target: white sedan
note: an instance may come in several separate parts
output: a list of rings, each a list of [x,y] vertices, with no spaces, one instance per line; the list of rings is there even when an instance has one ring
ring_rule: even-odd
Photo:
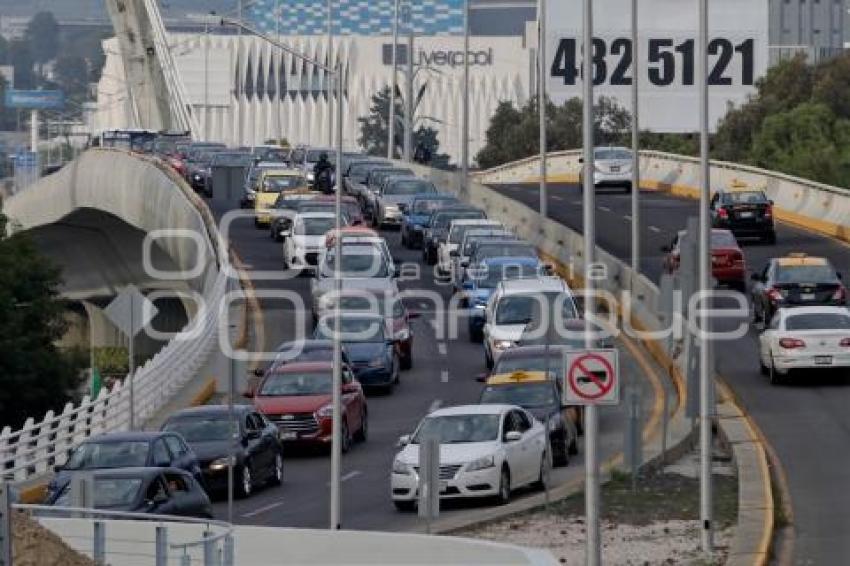
[[[439,409],[425,417],[411,436],[402,436],[399,442],[402,447],[393,462],[391,480],[391,497],[398,510],[413,510],[418,499],[420,439],[436,436],[440,443],[440,458],[439,477],[441,498],[475,498],[492,497],[502,504],[509,502],[512,490],[530,484],[542,488],[548,480],[550,464],[547,452],[548,443],[545,427],[522,408],[514,405],[468,405]]]
[[[760,364],[762,373],[769,376],[771,383],[777,383],[793,369],[840,368],[850,367],[850,311],[845,307],[822,306],[786,308],[780,309],[760,336]]]
[[[335,228],[335,214],[327,212],[298,213],[293,220],[291,230],[282,232],[284,239],[283,247],[284,267],[299,270],[312,269],[316,267],[321,253],[325,247],[325,234]]]

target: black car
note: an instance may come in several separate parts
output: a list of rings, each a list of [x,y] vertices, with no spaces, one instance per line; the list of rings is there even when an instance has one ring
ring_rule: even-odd
[[[201,481],[201,471],[197,457],[181,436],[172,432],[123,432],[105,434],[90,438],[78,445],[70,454],[65,464],[55,467],[56,476],[48,483],[46,501],[51,504],[68,483],[72,473],[77,471],[134,467],[168,467],[182,469]]]
[[[453,220],[479,219],[486,219],[486,214],[481,210],[475,207],[467,205],[455,205],[445,207],[433,213],[424,229],[422,246],[423,252],[423,261],[430,266],[437,263],[437,253],[440,243],[444,242],[448,234],[448,230]]]
[[[332,362],[334,353],[334,344],[332,340],[316,339],[305,339],[293,341],[285,342],[279,345],[276,351],[276,357],[271,366],[276,367],[283,364],[299,362],[314,362],[327,361]],[[350,365],[348,354],[344,344],[341,347],[342,362],[347,365]],[[257,375],[261,377],[266,374],[266,370],[258,370]]]
[[[209,497],[200,484],[192,475],[182,470],[174,468],[144,467],[119,468],[118,469],[98,470],[93,473],[93,508],[103,510],[203,518],[213,518],[212,509]],[[51,504],[62,507],[74,507],[70,485],[65,485]]]
[[[227,488],[229,453],[234,454],[234,489],[239,497],[248,497],[256,487],[262,484],[281,485],[283,477],[283,448],[278,436],[278,429],[251,405],[235,405],[234,412],[239,428],[235,441],[230,433],[231,429],[229,408],[225,405],[207,405],[182,410],[170,417],[163,426],[163,430],[181,434],[197,454],[206,487],[211,491],[219,491]]]
[[[812,257],[799,253],[780,258],[772,258],[762,270],[752,275],[753,284],[751,290],[755,321],[769,324],[777,310],[784,307],[807,306],[842,306],[846,304],[847,292],[841,281],[841,276],[825,258]]]
[[[710,211],[713,227],[731,230],[735,236],[748,237],[757,237],[771,244],[776,244],[776,236],[773,212],[773,202],[761,191],[756,190],[736,191],[729,191],[721,190],[715,193],[710,203]]]
[[[392,332],[383,315],[357,311],[353,312],[342,312],[340,318],[340,336],[351,359],[351,367],[358,382],[365,387],[382,387],[387,390],[391,390],[393,386],[399,383],[400,357],[398,342],[393,338]],[[335,319],[334,315],[326,315],[318,321],[315,331],[315,338],[329,340],[334,337]]]

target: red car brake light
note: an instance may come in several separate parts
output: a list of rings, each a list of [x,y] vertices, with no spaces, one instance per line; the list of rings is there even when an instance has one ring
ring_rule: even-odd
[[[842,347],[850,347],[850,338],[845,338],[841,340],[839,345]]]
[[[729,215],[727,209],[721,206],[718,210],[718,214],[719,218],[724,219],[728,219]]]
[[[767,205],[764,212],[764,217],[767,218],[771,218],[773,215],[773,209],[772,205]]]
[[[831,300],[838,301],[844,301],[846,297],[846,290],[844,286],[839,286],[834,293]]]
[[[774,302],[781,301],[783,298],[782,292],[777,289],[771,288],[766,291],[766,294],[770,301]]]
[[[803,340],[795,338],[783,338],[779,340],[779,345],[784,348],[788,349],[805,348],[805,343]]]

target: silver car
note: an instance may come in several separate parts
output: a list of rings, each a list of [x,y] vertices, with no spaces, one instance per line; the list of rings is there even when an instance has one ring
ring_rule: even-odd
[[[632,191],[632,174],[633,156],[630,149],[622,147],[596,147],[594,151],[594,187],[623,187],[628,194]],[[578,177],[580,185],[583,189],[583,169]],[[584,162],[580,158],[579,163]]]
[[[390,177],[382,185],[380,191],[376,196],[376,211],[374,222],[377,227],[383,227],[390,224],[400,226],[405,211],[415,196],[422,194],[437,194],[437,189],[431,182],[414,177]]]

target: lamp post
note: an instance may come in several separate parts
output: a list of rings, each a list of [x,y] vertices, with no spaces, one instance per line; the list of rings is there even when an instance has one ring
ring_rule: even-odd
[[[395,0],[394,5],[393,30],[392,51],[391,55],[392,61],[392,74],[389,103],[388,132],[388,159],[393,159],[395,156],[395,99],[397,84],[398,63],[397,58],[398,34],[398,28],[399,8],[400,0]]]
[[[547,172],[547,137],[546,114],[546,81],[547,77],[545,44],[546,40],[546,0],[538,0],[538,98],[539,132],[540,171],[539,194],[539,208],[541,217],[545,219],[548,215]]]
[[[464,62],[463,75],[463,97],[462,120],[461,159],[461,173],[462,177],[461,190],[461,194],[465,196],[468,192],[469,160],[468,152],[469,148],[469,94],[470,86],[469,43],[469,0],[465,0],[464,5],[464,27],[463,58]]]
[[[333,358],[332,426],[330,516],[330,529],[340,529],[341,446],[341,414],[342,360],[340,334],[340,301],[335,301],[334,314]],[[342,205],[341,174],[342,169],[343,111],[343,102],[344,88],[341,62],[337,61],[336,67],[331,67],[247,25],[242,21],[223,18],[220,24],[234,26],[263,40],[291,55],[327,73],[332,77],[336,90],[337,103],[336,170],[336,196],[335,201],[336,231],[338,237],[341,229]],[[336,258],[334,272],[335,288],[337,296],[341,294],[342,282],[340,269],[341,247],[342,237],[335,238],[334,253]]]

